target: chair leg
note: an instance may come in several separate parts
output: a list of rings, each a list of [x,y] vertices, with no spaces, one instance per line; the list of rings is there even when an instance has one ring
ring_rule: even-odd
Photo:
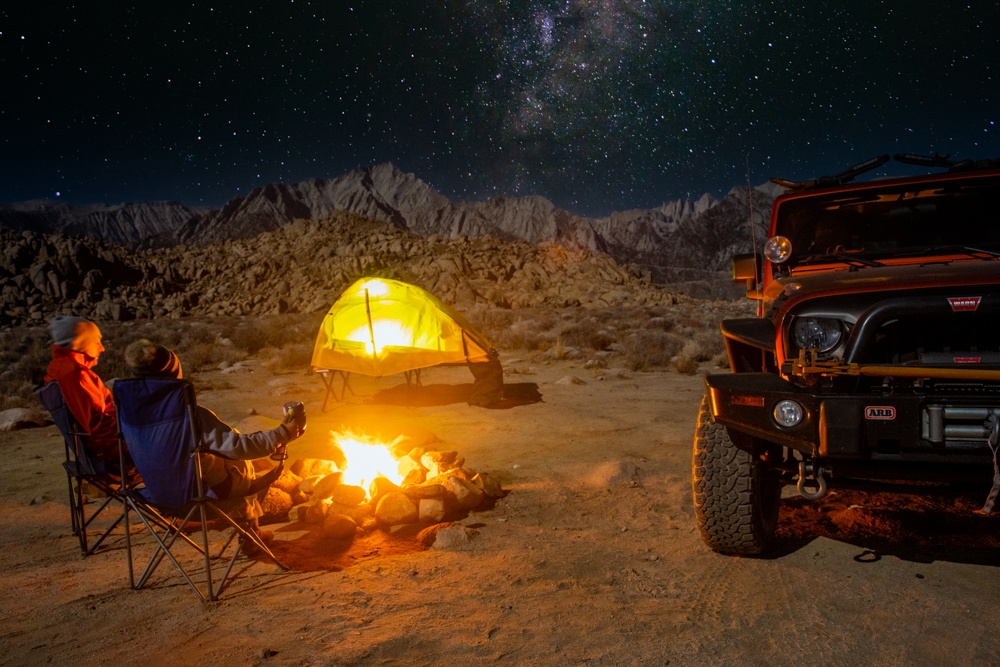
[[[203,540],[205,568],[207,582],[206,587],[209,595],[208,600],[215,601],[216,597],[212,583],[211,560],[208,538],[207,515],[204,501],[199,499],[198,506],[200,514],[201,528]]]
[[[79,523],[77,513],[77,509],[76,496],[73,483],[73,477],[67,474],[69,505],[71,515],[72,533],[74,536],[78,536],[79,532]]]
[[[89,552],[87,542],[87,538],[86,529],[87,523],[85,519],[84,498],[81,479],[77,477],[76,484],[76,496],[78,512],[77,519],[79,523],[79,534],[78,534],[82,556],[86,557]]]
[[[222,576],[218,581],[217,587],[213,594],[213,599],[218,599],[226,582],[235,562],[242,551],[243,542],[243,538],[241,535],[237,541],[237,545],[232,556],[229,560],[228,564]],[[227,545],[233,538],[237,536],[237,532],[233,531],[229,541],[227,541]]]
[[[189,585],[203,602],[208,602],[205,596],[184,570],[174,556],[170,550],[171,547],[176,538],[176,533],[172,535],[169,543],[166,543],[153,528],[142,513],[135,508],[140,518],[157,541],[159,546],[157,551],[154,555],[154,559],[159,555],[161,559],[157,560],[157,565],[162,559],[162,554],[168,557]],[[143,575],[136,587],[140,588],[144,586],[149,576],[152,572],[147,565],[147,571]],[[192,508],[187,517],[177,529],[178,533],[184,526],[193,514],[196,508]],[[151,558],[150,565],[153,565]]]
[[[129,509],[131,502],[128,498],[123,496],[122,498],[123,504],[123,513],[125,533],[127,564],[128,577],[130,589],[135,589],[135,585],[131,547],[131,542],[130,523],[128,515]]]
[[[286,571],[290,569],[280,562],[276,557],[253,530],[249,530],[235,521],[227,514],[211,503],[206,503],[207,506],[224,521],[228,523],[233,528],[238,531],[243,538],[251,541],[273,562],[281,569]]]

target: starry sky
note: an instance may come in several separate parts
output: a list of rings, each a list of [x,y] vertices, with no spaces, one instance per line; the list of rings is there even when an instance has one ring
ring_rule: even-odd
[[[354,0],[243,2],[54,3],[39,0],[0,7],[0,202],[52,198],[73,203],[172,200],[216,207],[260,184],[336,177],[358,166],[392,161],[455,200],[538,194],[579,215],[598,215],[711,193],[719,197],[737,184],[764,182],[771,175],[801,180],[835,172],[880,153],[936,151],[957,158],[1000,158],[1000,10],[996,2],[671,0]],[[919,168],[889,164],[875,175],[912,173]]]

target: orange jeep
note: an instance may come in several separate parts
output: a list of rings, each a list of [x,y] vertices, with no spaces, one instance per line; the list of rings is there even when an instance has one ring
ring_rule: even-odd
[[[848,184],[856,175],[889,161],[886,154],[837,175],[803,183],[774,180],[790,189],[775,201],[762,259],[758,253],[733,258],[733,281],[746,282],[749,298],[759,300],[758,317],[721,322],[732,373],[708,376],[694,441],[693,488],[696,517],[703,539],[712,549],[726,553],[759,554],[775,532],[782,485],[795,483],[803,497],[819,499],[840,479],[960,481],[995,481],[984,511],[990,511],[1000,485],[996,462],[1000,407],[1000,160],[956,163],[939,156],[896,155],[901,162],[949,169],[946,173]]]

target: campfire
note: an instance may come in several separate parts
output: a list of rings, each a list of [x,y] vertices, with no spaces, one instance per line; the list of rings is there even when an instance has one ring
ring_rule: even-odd
[[[313,525],[327,537],[335,539],[351,539],[361,531],[382,530],[396,532],[407,526],[418,528],[458,519],[475,509],[485,507],[504,494],[498,482],[487,474],[467,470],[464,459],[455,451],[442,451],[425,447],[412,447],[404,435],[390,442],[382,442],[370,435],[346,431],[332,433],[329,459],[299,459],[279,477],[270,490],[264,504],[265,522],[302,522]]]

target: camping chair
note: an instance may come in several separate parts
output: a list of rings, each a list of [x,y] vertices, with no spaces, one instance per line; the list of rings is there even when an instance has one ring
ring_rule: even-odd
[[[164,557],[168,558],[203,602],[217,600],[246,541],[251,541],[259,551],[282,569],[287,570],[260,539],[245,518],[223,510],[221,504],[204,485],[198,452],[200,440],[194,412],[196,404],[193,386],[188,381],[168,379],[136,378],[116,381],[112,390],[118,418],[120,435],[128,444],[130,455],[143,480],[143,489],[129,489],[124,493],[126,538],[129,584],[134,589],[142,589]],[[128,518],[129,510],[134,511],[156,540],[157,547],[137,582],[134,576],[131,539]],[[236,537],[236,546],[223,574],[214,587],[207,521],[211,515],[233,530],[215,558],[219,559]],[[179,538],[198,551],[204,560],[205,592],[201,590],[171,550]],[[194,519],[200,526],[201,540],[199,545],[183,531]]]
[[[109,474],[103,461],[92,454],[87,447],[88,434],[83,431],[67,407],[58,384],[52,381],[35,390],[34,394],[51,415],[64,440],[66,458],[62,465],[67,475],[71,521],[73,534],[78,537],[82,556],[92,555],[112,531],[121,523],[123,516],[119,516],[100,536],[92,546],[88,540],[88,527],[113,501],[120,501],[121,482]],[[88,518],[86,508],[88,503],[83,490],[84,481],[107,496]]]

